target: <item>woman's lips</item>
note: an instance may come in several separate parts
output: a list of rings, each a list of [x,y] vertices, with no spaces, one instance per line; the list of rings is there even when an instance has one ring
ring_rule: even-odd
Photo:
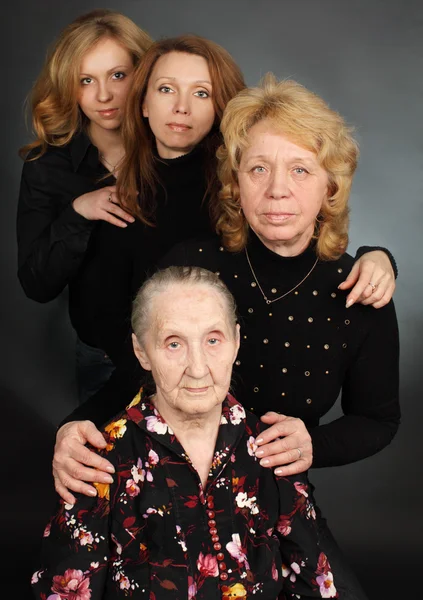
[[[209,386],[207,386],[205,387],[197,388],[185,387],[186,391],[193,394],[202,394],[206,392],[207,392]]]
[[[172,131],[177,132],[185,132],[191,129],[192,129],[192,127],[188,125],[180,123],[168,123],[167,125]]]
[[[295,216],[295,214],[293,213],[263,213],[266,218],[266,219],[272,222],[278,223],[283,222]]]
[[[117,108],[111,108],[113,109],[109,109],[99,110],[98,112],[102,118],[107,119],[111,119],[115,117],[119,109]]]

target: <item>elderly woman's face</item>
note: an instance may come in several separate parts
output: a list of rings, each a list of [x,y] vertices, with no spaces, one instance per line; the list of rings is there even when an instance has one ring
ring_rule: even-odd
[[[249,133],[249,146],[242,154],[238,176],[240,192],[240,203],[246,219],[251,227],[266,246],[272,250],[282,255],[290,256],[299,254],[307,247],[313,234],[316,218],[320,211],[323,201],[327,195],[328,177],[327,172],[320,165],[314,153],[299,146],[275,131],[271,123],[264,120],[253,126]]]
[[[223,401],[227,394],[230,384],[232,368],[239,346],[239,338],[238,325],[235,332],[228,319],[226,306],[220,294],[212,288],[202,285],[174,285],[167,290],[154,298],[151,313],[151,326],[144,338],[141,349],[135,342],[135,351],[143,367],[151,371],[156,384],[157,400],[166,404],[171,410],[191,416],[204,416]]]

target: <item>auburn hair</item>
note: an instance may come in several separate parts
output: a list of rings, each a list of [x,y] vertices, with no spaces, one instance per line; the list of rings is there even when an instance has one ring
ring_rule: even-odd
[[[247,243],[249,226],[240,208],[240,195],[238,183],[238,172],[242,154],[249,144],[249,129],[260,121],[267,120],[272,130],[285,136],[294,143],[315,153],[320,164],[328,174],[328,195],[324,200],[315,225],[314,235],[318,256],[326,260],[334,260],[344,253],[348,244],[349,207],[348,202],[353,178],[359,155],[358,146],[352,135],[352,129],[339,114],[330,108],[323,99],[293,80],[277,81],[274,75],[269,73],[264,77],[259,86],[243,90],[229,102],[224,114],[221,125],[224,143],[218,150],[219,176],[222,186],[219,196],[214,198],[211,208],[212,218],[226,248],[232,251],[241,251]]]
[[[49,51],[43,68],[31,91],[29,101],[33,129],[36,139],[19,150],[20,157],[25,158],[32,149],[39,149],[31,158],[39,158],[46,150],[48,145],[65,146],[86,124],[88,120],[80,109],[77,99],[80,82],[80,69],[83,58],[99,41],[108,38],[114,39],[130,53],[135,67],[153,40],[130,19],[121,13],[108,10],[98,9],[81,16],[64,28]]]
[[[216,173],[217,167],[216,150],[223,141],[219,129],[224,110],[229,100],[245,87],[242,72],[231,56],[223,47],[203,37],[188,34],[172,38],[165,38],[152,44],[135,69],[122,126],[122,134],[125,150],[125,157],[119,171],[117,182],[117,191],[120,202],[136,216],[148,225],[154,225],[156,187],[159,183],[156,169],[155,140],[147,119],[143,117],[142,108],[151,75],[158,58],[170,53],[184,53],[202,57],[207,61],[212,85],[212,100],[215,113],[215,124],[202,142],[206,153],[206,164],[207,194],[213,196],[219,188]]]

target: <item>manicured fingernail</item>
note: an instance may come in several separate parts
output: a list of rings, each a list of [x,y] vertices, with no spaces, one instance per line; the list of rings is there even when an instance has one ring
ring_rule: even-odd
[[[275,469],[275,474],[278,475],[278,476],[283,474],[283,471],[279,469],[277,469],[276,471]]]
[[[353,299],[349,299],[349,301],[348,299],[345,306],[347,307],[345,308],[348,308],[353,305],[354,301]]]
[[[258,450],[257,452],[256,450],[255,456],[259,457],[263,455],[264,453],[264,451],[262,450]]]
[[[106,467],[106,471],[110,473],[114,473],[115,472],[115,468],[111,465]]]
[[[263,466],[267,465],[269,463],[269,459],[263,459],[260,461],[260,465]]]
[[[257,439],[256,439],[255,443],[258,444],[262,442],[263,442],[263,438],[259,438]]]
[[[103,475],[102,482],[105,483],[113,483],[114,480],[113,479],[110,475],[105,475],[104,477]]]
[[[91,496],[96,496],[97,494],[96,490],[91,488],[88,490],[88,494]]]

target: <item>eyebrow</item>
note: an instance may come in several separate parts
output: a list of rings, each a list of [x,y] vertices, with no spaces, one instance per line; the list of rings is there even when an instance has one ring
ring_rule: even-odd
[[[123,68],[128,69],[126,68],[130,67],[134,65],[125,64],[121,64],[123,65],[118,65],[108,70],[107,73],[111,73]],[[84,75],[87,76],[92,76],[87,72],[82,72],[81,71],[80,76]]]
[[[191,82],[194,84],[207,84],[211,86],[213,86],[212,85],[211,81],[207,80],[198,80]],[[161,77],[157,77],[155,81],[159,81],[160,79],[164,79],[172,81],[176,81],[177,79],[176,77],[164,76],[159,76]]]
[[[300,161],[310,163],[318,162],[317,158],[301,156],[297,156],[292,158],[291,159],[290,157],[289,162],[295,162]],[[255,154],[248,157],[246,157],[246,161],[248,162],[252,160],[267,160],[269,159],[269,155],[261,154]]]

